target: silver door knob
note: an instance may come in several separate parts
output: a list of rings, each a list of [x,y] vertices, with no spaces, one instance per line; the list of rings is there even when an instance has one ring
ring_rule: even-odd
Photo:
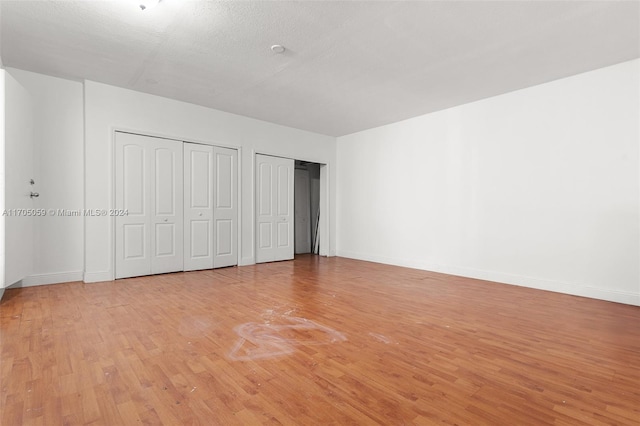
[[[39,197],[39,193],[35,192],[30,192],[30,196],[31,198],[35,198]]]

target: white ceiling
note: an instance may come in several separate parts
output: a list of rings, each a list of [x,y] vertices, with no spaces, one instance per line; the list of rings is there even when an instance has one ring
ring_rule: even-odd
[[[94,1],[0,1],[1,53],[3,65],[71,79],[86,79],[194,103],[275,123],[334,136],[343,135],[640,57],[640,1],[399,1],[202,1],[164,0],[155,8],[140,12],[134,0]],[[283,44],[288,50],[278,56],[269,49],[272,44]]]

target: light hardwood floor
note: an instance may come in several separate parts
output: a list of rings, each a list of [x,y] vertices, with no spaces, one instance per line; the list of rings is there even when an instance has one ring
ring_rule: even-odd
[[[302,256],[293,261],[236,268],[163,275],[92,284],[73,283],[8,290],[0,306],[1,380],[1,425],[36,425],[351,425],[457,424],[462,425],[640,425],[640,307],[624,305],[445,275],[340,258]]]

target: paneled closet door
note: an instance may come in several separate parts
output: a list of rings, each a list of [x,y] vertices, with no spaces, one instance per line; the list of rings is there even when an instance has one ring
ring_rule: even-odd
[[[116,132],[115,147],[115,209],[128,212],[115,217],[115,277],[120,278],[178,271],[183,271],[183,177],[182,142],[145,136]]]
[[[185,236],[184,240],[185,254],[185,270],[208,269],[236,265],[238,256],[237,245],[237,224],[238,220],[237,199],[238,186],[237,181],[237,150],[190,143],[184,143],[185,189]]]
[[[184,245],[184,271],[204,269],[211,269],[214,265],[213,244],[214,237],[213,214],[213,180],[214,172],[213,147],[211,146],[189,143],[184,143],[184,215],[185,220]]]
[[[151,259],[151,273],[156,274],[179,271],[183,271],[184,256],[183,251],[183,189],[183,151],[182,142],[171,140],[154,138],[157,139],[151,151],[151,172],[153,176],[152,184],[153,186],[151,218],[153,226],[151,237],[152,254]]]
[[[256,263],[294,259],[294,207],[294,160],[258,154],[256,159]]]
[[[214,157],[214,210],[213,214],[214,224],[214,268],[237,265],[238,257],[237,241],[238,237],[237,225],[238,221],[238,195],[237,150],[219,147],[214,147],[213,151]]]

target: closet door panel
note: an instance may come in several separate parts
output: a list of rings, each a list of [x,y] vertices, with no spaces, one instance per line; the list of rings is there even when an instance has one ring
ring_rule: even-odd
[[[213,217],[214,221],[214,235],[215,239],[214,250],[214,268],[237,265],[238,255],[237,243],[238,237],[237,225],[238,221],[238,203],[237,150],[226,148],[214,147],[214,207]]]
[[[126,210],[129,214],[115,217],[115,278],[121,278],[151,274],[150,219],[149,209],[152,197],[149,170],[148,154],[150,147],[145,139],[137,135],[122,133],[116,133],[115,146],[115,209],[120,210]]]
[[[293,259],[294,255],[293,227],[294,185],[293,175],[294,171],[294,160],[266,155],[256,155],[256,224],[257,232],[256,263]]]
[[[115,164],[115,208],[128,213],[115,217],[115,278],[122,278],[183,270],[183,189],[182,142],[146,136],[116,132],[114,152]]]
[[[210,269],[214,267],[213,254],[213,188],[213,147],[209,146],[189,143],[184,143],[184,212],[185,218],[184,251],[184,270]]]
[[[154,195],[153,209],[151,217],[153,223],[152,244],[154,250],[151,260],[151,272],[155,274],[179,271],[183,271],[183,173],[182,142],[162,139],[157,139],[154,143],[154,148],[151,152],[152,156]]]

